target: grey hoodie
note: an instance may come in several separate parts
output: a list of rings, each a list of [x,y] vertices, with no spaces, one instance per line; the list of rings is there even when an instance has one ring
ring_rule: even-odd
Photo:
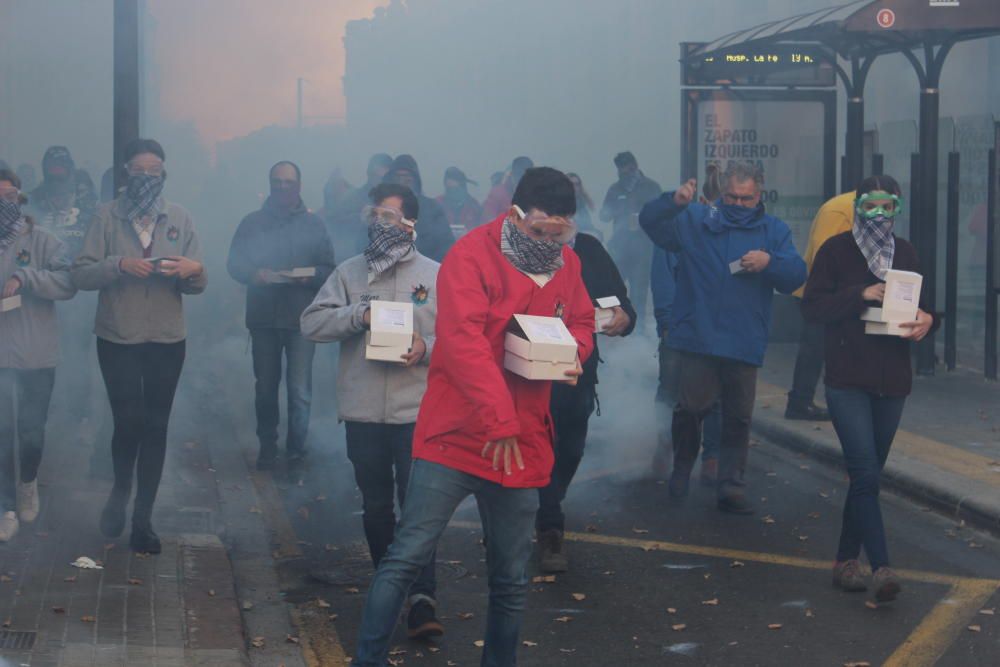
[[[440,265],[414,249],[369,285],[367,263],[363,255],[352,257],[339,265],[301,316],[301,331],[306,338],[318,342],[340,342],[337,395],[340,420],[392,424],[414,424],[426,388],[428,367],[433,349],[436,312],[436,277]],[[428,351],[419,363],[409,368],[392,362],[370,361],[365,358],[365,326],[362,318],[372,300],[414,303],[414,329],[424,340]]]
[[[143,252],[138,236],[130,222],[121,214],[119,199],[101,207],[89,229],[71,271],[74,283],[80,290],[100,290],[94,332],[100,338],[118,344],[159,343],[176,343],[186,338],[182,294],[198,294],[204,291],[207,283],[206,273],[183,280],[155,275],[142,279],[122,272],[119,267],[123,258],[143,258]],[[153,257],[180,256],[202,262],[202,251],[190,216],[184,208],[167,202],[154,227],[152,249]]]
[[[58,329],[54,301],[71,299],[76,292],[69,273],[69,263],[65,256],[65,245],[51,234],[34,224],[0,255],[0,288],[14,275],[21,281],[20,295],[22,304],[20,308],[0,314],[0,368],[11,368],[20,370],[52,368],[57,365],[59,356]]]

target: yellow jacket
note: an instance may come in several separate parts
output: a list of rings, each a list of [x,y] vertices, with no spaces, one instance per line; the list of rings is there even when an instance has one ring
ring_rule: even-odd
[[[810,273],[816,255],[825,242],[831,238],[852,229],[854,217],[854,204],[856,196],[854,192],[849,192],[837,196],[824,203],[818,211],[812,223],[804,258],[807,268]],[[793,294],[801,299],[804,291],[804,285]]]

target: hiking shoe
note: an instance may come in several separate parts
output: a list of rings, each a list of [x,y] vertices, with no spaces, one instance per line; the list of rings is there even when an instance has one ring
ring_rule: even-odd
[[[865,576],[861,565],[857,559],[852,559],[845,561],[839,561],[834,564],[832,580],[834,586],[848,592],[861,592],[867,590],[867,585],[865,581]]]
[[[6,542],[13,538],[17,533],[19,529],[19,522],[16,513],[12,511],[7,511],[0,518],[0,542]]]
[[[719,497],[717,503],[717,508],[721,511],[734,514],[743,515],[750,515],[755,512],[755,508],[746,498],[742,493],[730,493]]]
[[[785,418],[791,420],[818,421],[830,421],[830,416],[828,411],[818,406],[811,402],[807,404],[794,404],[790,402],[786,407]]]
[[[432,637],[438,637],[444,634],[444,628],[435,615],[435,608],[429,601],[422,599],[411,606],[407,618],[407,634],[410,639],[424,639]]]
[[[713,458],[708,459],[703,459],[702,461],[700,473],[700,481],[701,485],[710,487],[716,485],[718,476],[718,460]]]
[[[152,528],[150,522],[133,522],[132,531],[130,538],[130,547],[133,551],[138,553],[159,554],[161,551],[161,543],[159,538]]]
[[[543,572],[549,574],[566,572],[568,568],[568,560],[563,551],[563,532],[557,529],[549,529],[538,534],[538,542],[540,553],[540,567]]]
[[[874,572],[872,579],[872,585],[875,590],[875,598],[877,602],[889,602],[895,600],[901,589],[898,577],[892,569],[884,565]]]
[[[688,497],[689,492],[690,478],[690,474],[680,471],[675,468],[670,477],[668,484],[669,493],[671,498],[678,500]]]
[[[112,538],[116,538],[120,536],[124,530],[126,517],[127,496],[117,493],[113,491],[108,500],[102,512],[99,523],[101,532],[105,537]]]
[[[37,478],[30,483],[19,483],[17,489],[17,497],[18,517],[21,522],[28,523],[34,522],[40,512],[40,503],[38,493]]]

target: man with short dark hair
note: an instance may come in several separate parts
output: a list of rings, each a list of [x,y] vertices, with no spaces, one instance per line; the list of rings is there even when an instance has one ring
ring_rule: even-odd
[[[388,648],[402,603],[418,573],[432,558],[436,544],[459,504],[470,495],[476,496],[484,526],[490,593],[482,665],[516,665],[520,626],[528,584],[525,567],[531,553],[532,528],[538,503],[538,488],[548,484],[553,461],[549,408],[551,381],[528,380],[504,369],[504,339],[514,314],[561,317],[577,344],[579,363],[585,362],[593,350],[594,309],[581,277],[579,258],[567,246],[574,234],[575,193],[568,177],[552,168],[529,169],[519,184],[509,211],[461,238],[445,258],[438,275],[438,312],[435,348],[414,437],[413,465],[403,513],[393,542],[368,590],[354,666],[385,666]],[[583,372],[579,364],[565,375],[571,383]]]
[[[608,247],[628,286],[636,312],[636,318],[640,321],[644,318],[649,292],[649,279],[652,255],[651,247],[639,228],[638,215],[643,205],[659,196],[662,191],[659,184],[645,176],[639,168],[636,158],[629,150],[615,155],[614,162],[619,180],[609,187],[600,212],[600,220],[613,223],[613,229]]]
[[[276,463],[279,415],[278,394],[281,381],[283,356],[285,360],[288,402],[287,419],[286,458],[290,473],[297,474],[305,456],[311,404],[314,345],[300,334],[299,318],[334,268],[333,249],[322,221],[307,210],[301,198],[301,172],[295,163],[283,161],[274,165],[269,172],[270,194],[260,210],[247,215],[240,224],[232,241],[227,264],[228,271],[234,279],[247,287],[246,324],[251,336],[256,398],[257,431],[260,447],[257,462],[258,470],[272,470]],[[300,275],[291,275],[292,269],[299,269]]]
[[[743,475],[749,448],[749,434],[755,395],[757,368],[762,365],[768,338],[774,289],[789,295],[806,280],[805,264],[795,249],[790,230],[783,221],[766,214],[760,198],[764,175],[758,168],[735,162],[724,176],[720,206],[696,204],[697,184],[694,178],[643,207],[639,220],[643,229],[657,245],[678,255],[676,291],[667,346],[677,351],[680,383],[673,419],[674,468],[669,481],[670,495],[677,500],[687,496],[691,472],[698,455],[703,419],[720,396],[723,420],[717,483],[717,502],[719,510],[746,515],[755,511],[744,491]]]

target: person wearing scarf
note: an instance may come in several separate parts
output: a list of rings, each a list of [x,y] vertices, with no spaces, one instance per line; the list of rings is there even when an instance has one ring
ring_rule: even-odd
[[[861,316],[866,307],[879,307],[884,297],[886,272],[890,269],[919,272],[917,252],[909,242],[893,235],[894,223],[902,208],[901,191],[895,179],[885,175],[866,178],[856,191],[853,229],[830,238],[819,250],[805,289],[802,306],[806,320],[825,325],[825,390],[827,405],[843,452],[845,466],[850,480],[843,514],[841,535],[832,574],[834,585],[848,592],[865,591],[870,585],[878,602],[892,601],[900,592],[899,576],[891,569],[879,499],[880,478],[912,384],[910,342],[921,340],[937,327],[939,319],[927,311],[926,296],[922,292],[916,321],[901,324],[910,331],[903,336],[867,335]],[[863,548],[872,572],[870,582],[858,559]]]
[[[345,423],[347,450],[362,497],[362,520],[372,562],[377,568],[391,545],[396,525],[394,494],[405,509],[411,465],[412,443],[417,414],[427,386],[428,370],[435,344],[438,263],[421,254],[415,244],[420,208],[418,197],[408,186],[385,182],[370,190],[370,204],[361,215],[367,226],[369,242],[364,252],[340,263],[301,316],[301,331],[306,338],[320,343],[340,342],[337,375],[337,403],[339,419]],[[370,304],[373,300],[412,303],[414,332],[411,348],[396,363],[366,359],[366,341],[371,322]],[[412,639],[442,635],[444,628],[436,617],[436,585],[433,559],[420,570],[408,593],[407,633]],[[312,574],[323,581],[323,569]]]
[[[128,183],[120,198],[101,209],[90,227],[72,269],[73,281],[79,289],[100,291],[94,329],[97,339],[97,351],[114,421],[114,433],[111,446],[115,483],[100,517],[100,529],[107,538],[116,538],[124,531],[128,505],[135,485],[130,546],[135,552],[160,553],[161,543],[150,522],[163,468],[171,408],[185,358],[186,330],[181,296],[203,293],[207,283],[199,240],[188,212],[163,198],[165,154],[161,145],[152,139],[137,139],[127,145],[124,154]]]

